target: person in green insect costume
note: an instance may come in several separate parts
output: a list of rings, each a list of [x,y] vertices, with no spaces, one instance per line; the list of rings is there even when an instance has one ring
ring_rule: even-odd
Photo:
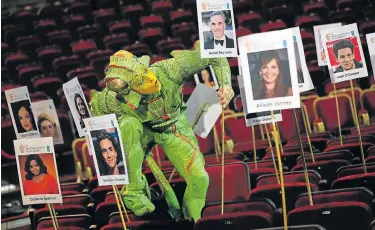
[[[149,56],[136,57],[128,51],[120,50],[110,57],[110,62],[105,71],[105,78],[106,88],[101,92],[91,91],[91,108],[93,116],[98,116],[111,113],[115,113],[118,119],[122,140],[126,154],[129,184],[124,186],[121,192],[125,205],[138,216],[145,215],[154,211],[156,206],[150,201],[150,193],[147,181],[142,173],[142,163],[145,158],[150,168],[164,191],[166,200],[170,210],[176,219],[183,219],[182,214],[187,219],[198,220],[201,216],[201,211],[205,204],[206,193],[209,183],[209,178],[205,168],[204,158],[199,149],[198,142],[190,125],[184,113],[186,106],[183,101],[182,87],[185,81],[195,73],[211,65],[217,75],[220,86],[218,93],[221,103],[225,108],[234,96],[231,84],[231,76],[229,64],[226,58],[219,58],[201,59],[199,45],[197,41],[193,50],[181,50],[171,52],[172,58],[149,65],[150,60]],[[151,150],[155,144],[161,145],[170,161],[187,183],[183,201],[182,213],[173,190],[151,156]]]

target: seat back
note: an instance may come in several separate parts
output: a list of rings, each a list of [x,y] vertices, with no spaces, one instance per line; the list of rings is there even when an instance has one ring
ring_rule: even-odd
[[[316,119],[320,119],[324,124],[327,131],[338,131],[338,123],[336,106],[335,97],[333,96],[328,96],[319,98],[314,101],[314,111]],[[354,118],[354,113],[352,109],[352,105],[351,100],[349,96],[345,94],[337,95],[338,106],[339,110],[341,128],[351,127],[355,125]]]
[[[227,213],[202,218],[197,221],[194,226],[194,230],[198,230],[215,229],[219,230],[230,229],[242,230],[272,227],[272,216],[266,213],[257,211],[247,211],[249,212],[231,213]]]
[[[374,197],[373,193],[369,189],[362,187],[355,187],[351,188],[347,188],[330,190],[313,192],[312,194],[313,204],[321,204],[335,202],[343,202],[347,201],[362,202],[371,205]],[[304,193],[299,195],[297,199],[295,204],[295,208],[303,207],[305,206],[309,206],[308,193]]]
[[[332,203],[321,204],[315,205],[302,207],[295,209],[288,213],[288,221],[290,225],[313,224],[318,224],[328,229],[352,230],[353,229],[363,230],[367,230],[369,226],[373,219],[372,209],[367,204],[360,202],[334,202]]]
[[[250,190],[249,170],[246,164],[242,162],[236,163],[230,163],[224,165],[224,178],[226,178],[224,182],[225,183],[224,190],[224,201],[243,201],[247,199],[247,196]],[[207,166],[206,170],[209,176],[210,180],[206,198],[206,202],[207,204],[221,201],[221,183],[222,179],[221,174],[221,165]]]
[[[375,88],[371,88],[363,91],[362,92],[360,96],[362,108],[367,110],[369,114],[370,117],[374,117],[375,115]]]
[[[305,182],[305,178],[304,171],[295,171],[293,172],[287,172],[283,174],[284,176],[284,183],[299,183],[299,182],[303,183]],[[260,187],[274,184],[278,184],[277,178],[275,174],[270,174],[272,175],[267,174],[269,175],[263,175],[257,178],[257,182],[256,187]],[[321,179],[321,176],[317,172],[312,170],[308,170],[309,180],[311,184],[316,184],[314,185],[319,186],[319,183]]]

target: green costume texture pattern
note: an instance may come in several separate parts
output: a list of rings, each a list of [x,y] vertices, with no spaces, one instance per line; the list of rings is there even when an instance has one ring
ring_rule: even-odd
[[[109,84],[102,92],[92,91],[91,96],[91,109],[93,116],[98,116],[113,113],[117,116],[125,152],[129,179],[129,184],[124,186],[121,192],[125,205],[138,216],[153,212],[155,207],[150,200],[150,191],[146,180],[142,173],[142,164],[145,158],[151,170],[164,191],[165,197],[171,212],[176,219],[187,218],[193,218],[196,222],[201,216],[201,211],[205,204],[206,194],[209,183],[208,175],[205,169],[204,157],[199,149],[198,142],[190,125],[184,113],[186,107],[183,101],[182,87],[185,81],[196,73],[209,65],[213,67],[221,87],[225,85],[231,88],[231,76],[229,64],[226,58],[201,59],[200,54],[199,41],[193,50],[172,51],[172,58],[157,62],[149,67],[149,56],[138,57],[123,55],[113,55],[107,68],[105,80],[119,79],[120,84],[113,85]],[[183,200],[182,213],[175,195],[171,187],[151,156],[151,150],[155,144],[161,145],[170,161],[186,182],[187,186]],[[138,94],[133,88],[145,84],[146,76],[150,71],[154,74],[162,86],[159,92],[147,95]]]

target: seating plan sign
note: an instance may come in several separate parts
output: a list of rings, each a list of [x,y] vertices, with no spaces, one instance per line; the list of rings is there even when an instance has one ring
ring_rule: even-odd
[[[31,104],[30,98],[27,86],[17,88],[4,91],[6,97],[8,106],[13,124],[17,139],[24,139],[35,138],[40,137],[39,131],[37,126],[36,121],[35,115],[32,109]]]
[[[233,9],[231,0],[197,0],[197,8],[199,32],[201,57],[203,58],[226,57],[237,57],[238,55],[237,51],[236,34],[235,29]]]
[[[287,30],[274,31],[244,36],[239,38],[240,59],[246,100],[246,104],[248,111],[259,112],[280,110],[300,107],[300,98],[298,84],[297,71],[293,39],[293,29],[285,29]]]
[[[118,123],[116,116],[112,114],[84,119],[87,128],[90,147],[91,152],[92,150],[96,170],[98,177],[98,182],[100,186],[111,185],[123,185],[129,183],[124,150]]]
[[[62,198],[58,172],[56,165],[56,161],[53,141],[52,137],[44,137],[42,138],[26,139],[18,140],[14,140],[14,143],[18,173],[21,191],[23,205],[53,203],[62,203]]]
[[[368,76],[367,68],[358,31],[357,24],[352,24],[334,28],[326,29],[321,31],[325,52],[328,59],[328,67],[332,72],[331,78],[332,82],[336,83]]]

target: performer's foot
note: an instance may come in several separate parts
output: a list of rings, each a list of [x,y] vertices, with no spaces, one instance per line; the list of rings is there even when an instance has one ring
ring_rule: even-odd
[[[151,201],[151,197],[150,190],[148,186],[148,184],[144,176],[142,176],[142,181],[136,183],[132,183],[128,185],[124,185],[127,186],[125,190],[120,192],[122,196],[125,204],[131,211],[133,211],[136,216],[142,216],[150,213],[154,211],[155,210],[155,206],[154,205]]]

